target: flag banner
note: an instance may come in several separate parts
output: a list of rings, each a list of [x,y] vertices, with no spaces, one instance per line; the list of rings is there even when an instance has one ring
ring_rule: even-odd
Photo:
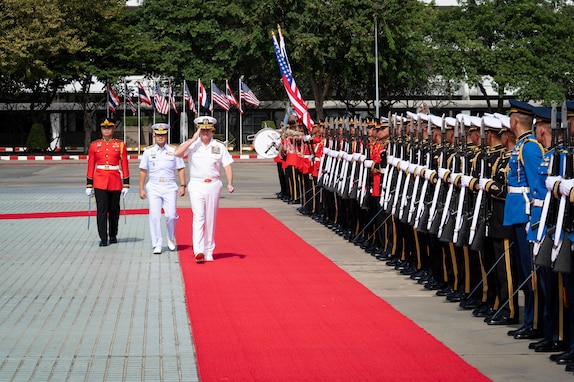
[[[209,106],[209,101],[206,90],[200,80],[198,80],[199,92],[198,98],[199,100],[199,104],[201,107],[208,108]]]
[[[184,80],[184,101],[185,101],[187,105],[189,110],[194,112],[195,114],[196,110],[195,105],[193,98],[189,89],[186,82]]]
[[[117,95],[112,86],[109,82],[107,86],[108,88],[108,105],[110,110],[114,115],[116,112],[116,110],[119,106],[121,102],[120,99]]]
[[[155,89],[154,102],[156,109],[157,112],[161,114],[168,114],[170,109],[169,104],[165,98],[162,92],[158,83],[156,81],[155,85]]]
[[[313,121],[308,112],[308,108],[304,101],[292,75],[290,66],[287,60],[285,48],[282,49],[274,33],[273,33],[272,37],[275,51],[283,83],[291,103],[298,117],[309,130],[313,126]],[[279,27],[279,32],[282,43],[284,45],[282,34]]]
[[[132,111],[132,115],[136,115],[137,110],[133,102],[131,92],[128,87],[127,83],[124,83],[125,87],[125,91],[124,95],[127,102],[129,106],[131,111]]]
[[[152,101],[141,82],[137,81],[138,95],[139,101],[142,103],[152,106]]]
[[[240,98],[244,100],[248,103],[254,106],[259,106],[260,102],[255,95],[251,90],[245,83],[241,81],[240,86]]]
[[[239,108],[239,103],[235,97],[229,85],[229,83],[226,79],[226,95],[227,99],[231,106],[232,105],[233,105]]]
[[[213,82],[211,82],[211,88],[213,101],[219,105],[222,108],[227,111],[230,109],[230,105],[228,100],[227,98]]]
[[[169,101],[171,104],[176,114],[178,113],[175,97],[173,91],[171,84],[170,83],[168,87],[169,93]]]

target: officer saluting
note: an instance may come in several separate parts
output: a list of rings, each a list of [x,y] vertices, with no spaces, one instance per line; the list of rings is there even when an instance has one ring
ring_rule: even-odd
[[[110,243],[117,243],[117,236],[120,211],[120,197],[127,194],[129,187],[129,170],[127,152],[124,142],[113,138],[115,123],[112,119],[105,119],[100,125],[102,138],[91,143],[88,152],[88,159],[86,193],[89,197],[95,195],[97,207],[97,218],[98,232],[101,240],[99,246],[106,246]],[[108,240],[108,224],[109,226],[109,243]]]
[[[149,219],[152,244],[154,254],[161,254],[162,249],[161,211],[163,207],[166,219],[168,248],[173,251],[176,249],[175,234],[175,228],[178,218],[176,210],[176,196],[184,196],[186,187],[185,178],[185,164],[182,158],[175,156],[175,147],[166,144],[170,125],[162,123],[158,123],[151,126],[154,133],[155,145],[147,147],[144,151],[139,167],[140,168],[139,189],[140,199],[149,199]],[[180,186],[176,185],[176,172],[179,178]],[[149,181],[145,184],[146,174]]]

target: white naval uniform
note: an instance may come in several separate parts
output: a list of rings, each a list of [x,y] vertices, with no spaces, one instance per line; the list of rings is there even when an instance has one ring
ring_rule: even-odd
[[[193,247],[195,255],[203,253],[208,261],[212,259],[215,243],[214,238],[216,218],[222,186],[220,178],[222,168],[233,163],[233,159],[224,145],[213,138],[206,147],[199,139],[189,146],[185,153],[188,157],[189,167],[189,180],[188,189],[193,215]]]
[[[166,144],[163,148],[156,144],[145,149],[140,162],[139,168],[147,171],[148,181],[145,187],[149,204],[149,218],[152,247],[162,246],[161,211],[163,208],[166,219],[167,235],[171,239],[175,238],[175,228],[178,218],[176,210],[176,202],[178,191],[178,186],[176,182],[176,178],[177,170],[185,167],[184,159],[174,156],[175,148]]]

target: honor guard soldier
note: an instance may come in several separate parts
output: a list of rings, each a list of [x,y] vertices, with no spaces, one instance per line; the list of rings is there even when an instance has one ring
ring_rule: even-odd
[[[534,114],[530,104],[512,99],[510,103],[510,129],[516,136],[517,141],[509,160],[509,170],[507,178],[508,188],[504,212],[504,225],[513,227],[514,233],[514,241],[518,250],[517,267],[520,284],[525,296],[524,309],[524,322],[521,328],[507,332],[516,339],[535,339],[543,336],[539,326],[540,322],[536,309],[538,289],[537,284],[538,276],[531,258],[531,251],[526,234],[532,211],[533,199],[540,199],[539,193],[541,188],[545,190],[544,182],[540,183],[538,169],[543,158],[544,150],[537,141],[532,131],[532,126]]]
[[[178,217],[176,210],[176,202],[177,196],[184,196],[186,187],[185,178],[185,164],[182,158],[175,156],[175,146],[167,145],[167,139],[170,126],[164,123],[157,123],[152,126],[155,141],[155,145],[147,147],[144,151],[140,163],[139,193],[141,199],[149,199],[149,220],[152,245],[154,254],[162,254],[162,238],[161,217],[163,208],[165,216],[167,232],[167,242],[169,250],[173,251],[176,249],[175,230]],[[176,182],[176,173],[179,178],[180,187]],[[148,180],[147,185],[145,182],[147,174]]]
[[[196,263],[213,260],[213,252],[215,248],[215,225],[221,191],[223,186],[220,179],[221,169],[225,170],[227,181],[227,188],[230,193],[234,192],[232,167],[233,160],[224,144],[215,140],[213,136],[217,120],[209,116],[204,116],[194,119],[197,129],[192,138],[182,143],[175,151],[175,156],[182,157],[187,156],[189,163],[189,181],[188,188],[193,216],[192,226],[193,230],[192,240]]]
[[[88,152],[88,157],[86,194],[90,197],[95,196],[97,208],[97,223],[100,240],[100,246],[106,246],[110,243],[117,243],[118,224],[120,215],[120,198],[125,196],[129,189],[129,171],[127,151],[124,142],[114,138],[115,121],[111,119],[105,119],[100,125],[102,138],[91,143]]]

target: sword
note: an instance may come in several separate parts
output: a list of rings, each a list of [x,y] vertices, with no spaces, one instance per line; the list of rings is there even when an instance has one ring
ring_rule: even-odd
[[[89,231],[90,225],[91,209],[91,204],[92,196],[89,196],[88,199],[88,221],[87,228]]]
[[[127,224],[127,219],[126,214],[127,216],[125,202],[125,197],[126,196],[122,197],[123,201],[123,205],[124,217],[124,223]]]

